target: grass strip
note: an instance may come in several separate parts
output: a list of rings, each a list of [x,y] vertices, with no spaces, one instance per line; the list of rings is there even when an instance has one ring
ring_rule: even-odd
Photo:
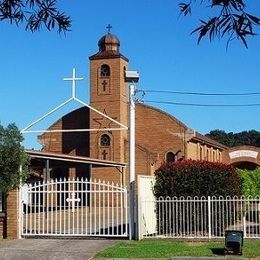
[[[98,257],[117,258],[167,258],[177,256],[219,256],[224,255],[224,242],[199,242],[195,241],[191,242],[186,242],[170,240],[161,240],[156,240],[129,241],[122,241],[111,247],[97,254]],[[260,256],[260,241],[256,240],[246,240],[243,247],[243,256],[249,258]]]

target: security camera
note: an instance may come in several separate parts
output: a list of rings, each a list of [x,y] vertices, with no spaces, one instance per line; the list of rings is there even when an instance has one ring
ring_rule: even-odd
[[[139,80],[139,72],[135,71],[125,71],[125,81],[130,83],[134,83],[132,82],[137,83]]]

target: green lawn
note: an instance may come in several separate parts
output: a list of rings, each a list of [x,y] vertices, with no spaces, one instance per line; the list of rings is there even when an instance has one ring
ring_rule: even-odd
[[[97,254],[98,257],[119,258],[169,258],[175,256],[205,256],[224,255],[224,242],[185,242],[170,240],[157,240],[128,241],[119,242],[114,246],[107,249]],[[246,240],[243,247],[243,256],[250,258],[260,256],[260,240]]]

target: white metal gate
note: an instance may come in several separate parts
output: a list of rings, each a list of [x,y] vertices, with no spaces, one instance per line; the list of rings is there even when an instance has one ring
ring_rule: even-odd
[[[126,188],[110,183],[106,183],[101,181],[82,179],[58,179],[45,182],[39,182],[22,187],[22,196],[21,207],[22,211],[21,218],[21,233],[22,237],[37,236],[71,236],[80,237],[87,236],[110,237],[128,237],[128,231],[127,192]]]

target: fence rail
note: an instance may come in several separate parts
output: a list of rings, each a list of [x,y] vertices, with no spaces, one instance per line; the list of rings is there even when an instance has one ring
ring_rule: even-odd
[[[140,223],[139,238],[147,237],[186,238],[223,238],[226,230],[242,230],[244,233],[244,237],[256,238],[260,238],[260,197],[251,198],[239,197],[189,197],[172,198],[168,197],[151,200],[140,199],[139,204],[139,219]]]

